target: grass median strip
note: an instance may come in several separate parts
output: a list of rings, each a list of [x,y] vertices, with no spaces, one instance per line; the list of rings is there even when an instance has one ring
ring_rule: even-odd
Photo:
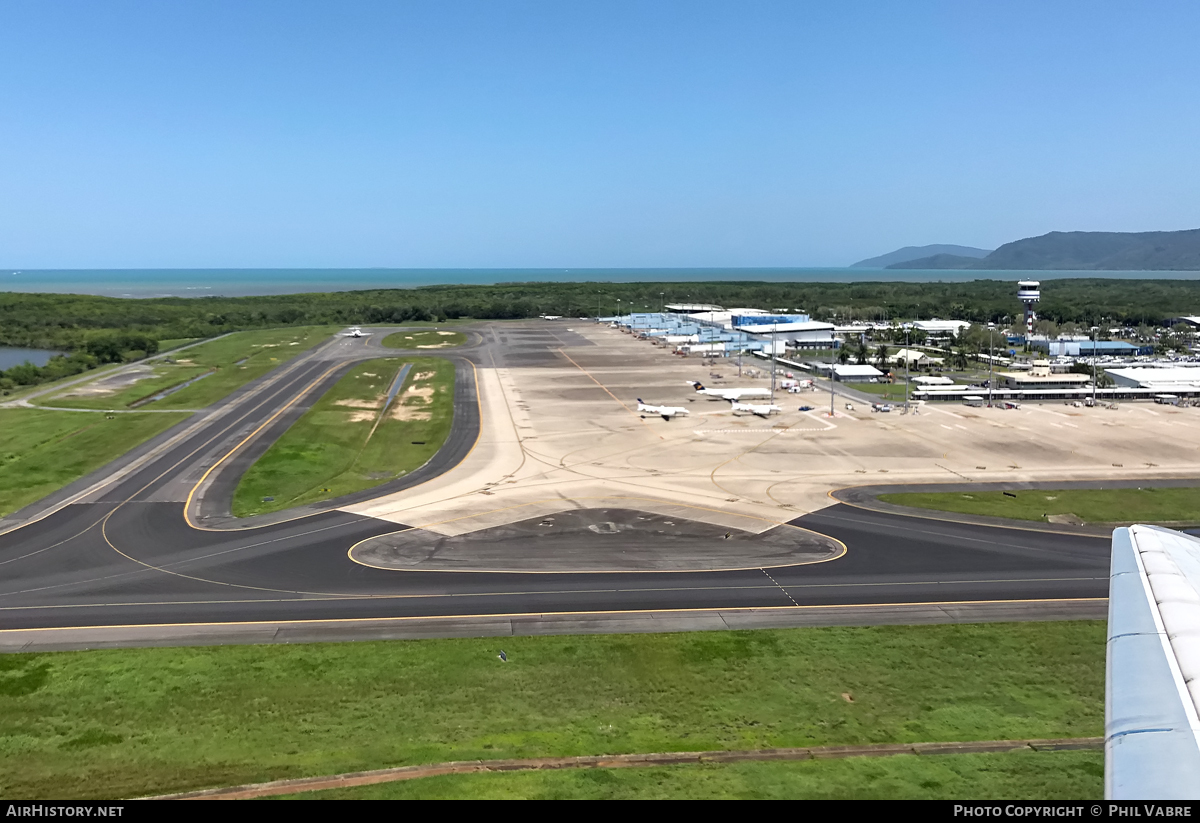
[[[450,761],[899,743],[1093,737],[1104,734],[1105,622],[1077,622],[803,629],[639,635],[600,635],[95,651],[0,655],[0,758],[0,792],[14,798],[128,797]]]
[[[682,765],[779,761],[801,761],[858,757],[887,757],[909,755],[952,755],[990,753],[1103,750],[1104,737],[1070,739],[1022,741],[979,741],[968,743],[928,743],[695,752],[678,752],[505,760],[460,761],[257,784],[164,796],[156,799],[245,799],[289,795],[313,797],[317,792],[352,798],[356,793],[342,794],[340,790],[449,775],[583,769],[641,768]]]
[[[1157,523],[1200,523],[1200,488],[1162,488],[1144,487],[1123,489],[1059,490],[976,491],[939,493],[901,493],[880,495],[879,500],[897,505],[967,514],[1046,522],[1051,515],[1073,515],[1083,522],[1100,523],[1134,522]]]
[[[280,799],[846,799],[884,799],[1062,800],[1103,799],[1104,753],[1092,751],[1046,752],[1023,751],[991,754],[944,755],[936,758],[909,756],[790,762],[711,763],[634,769],[592,769],[580,771],[544,771],[445,775],[414,781],[300,793]]]
[[[906,390],[903,381],[895,383],[854,383],[848,385],[851,389],[878,396],[880,401],[895,402],[903,402],[906,396]],[[908,395],[911,399],[911,388]]]
[[[0,409],[0,517],[9,514],[88,474],[186,418],[186,414],[137,414],[105,415],[23,408]]]
[[[382,341],[382,345],[387,348],[416,350],[427,349],[442,349],[460,346],[466,343],[466,335],[462,332],[435,330],[406,330],[388,335]]]
[[[236,516],[248,516],[332,498],[382,484],[417,469],[435,455],[449,434],[453,416],[455,364],[438,358],[383,358],[357,365],[309,409],[243,476],[234,495],[233,512]],[[403,381],[393,399],[388,400],[398,374]]]
[[[255,331],[238,332],[141,365],[123,375],[80,384],[58,394],[44,396],[37,401],[43,405],[104,410],[121,410],[133,408],[172,409],[193,409],[206,407],[303,352],[328,339],[335,329],[331,327],[316,326]],[[164,396],[151,400],[161,392]]]

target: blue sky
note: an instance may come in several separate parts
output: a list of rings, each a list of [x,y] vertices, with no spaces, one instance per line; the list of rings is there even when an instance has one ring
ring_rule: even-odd
[[[561,2],[299,2],[0,1],[0,265],[12,267],[403,267],[840,266],[908,244],[957,243],[987,247],[1052,230],[1133,231],[1200,227],[1200,49],[1200,2],[753,2]]]

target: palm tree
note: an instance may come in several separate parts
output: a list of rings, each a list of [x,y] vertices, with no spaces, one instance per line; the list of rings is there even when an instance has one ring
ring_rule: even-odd
[[[887,367],[887,358],[890,352],[888,346],[885,344],[880,344],[878,348],[877,357],[877,361],[881,369],[886,371]]]

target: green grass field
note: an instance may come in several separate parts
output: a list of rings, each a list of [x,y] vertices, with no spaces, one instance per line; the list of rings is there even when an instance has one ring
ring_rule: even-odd
[[[207,406],[225,397],[236,389],[327,339],[336,329],[332,327],[297,327],[235,333],[172,355],[172,363],[152,362],[153,376],[135,382],[127,388],[108,394],[86,394],[88,384],[74,387],[56,395],[43,396],[39,402],[45,405],[94,409],[127,409],[156,393],[204,375],[209,375],[188,386],[146,406],[155,409],[195,409]]]
[[[202,338],[182,338],[178,339],[164,339],[159,341],[158,352],[167,352],[173,349],[196,342]]]
[[[903,402],[905,398],[905,387],[902,380],[894,384],[882,383],[850,383],[842,384],[847,388],[878,396],[880,401]],[[910,400],[912,390],[910,388]]]
[[[306,412],[244,475],[235,492],[232,510],[236,516],[247,516],[331,498],[381,484],[418,468],[435,455],[449,433],[453,416],[454,364],[441,358],[383,358],[357,365]],[[405,384],[381,420],[379,415],[392,381],[405,362],[412,365]]]
[[[898,505],[952,512],[1046,522],[1047,515],[1074,514],[1085,522],[1100,523],[1138,522],[1149,523],[1183,523],[1200,522],[1200,488],[1144,488],[1140,489],[1078,490],[1031,490],[1012,492],[1016,497],[1010,497],[1001,492],[900,493],[880,495],[879,500]]]
[[[454,775],[292,795],[280,799],[822,799],[871,799],[1074,800],[1103,798],[1104,754],[1100,751],[1072,752],[1067,751],[925,756],[905,755],[882,758],[688,765],[665,767]]]
[[[0,655],[0,794],[12,798],[124,797],[451,760],[848,744],[1101,736],[1104,728],[1105,622],[1071,622],[804,629],[633,635],[563,636],[121,650]],[[972,794],[1004,794],[1006,782],[971,789]],[[729,778],[715,790],[732,792],[741,778]],[[876,762],[839,768],[890,769]],[[1057,753],[1045,763],[1070,764]],[[1054,781],[1048,770],[1038,786]]]
[[[456,347],[465,344],[467,339],[465,333],[440,330],[408,330],[387,335],[382,341],[384,347],[399,349],[440,349]]]
[[[106,415],[26,409],[0,409],[0,516],[7,515],[88,474],[185,418],[185,414],[121,414],[107,420]]]

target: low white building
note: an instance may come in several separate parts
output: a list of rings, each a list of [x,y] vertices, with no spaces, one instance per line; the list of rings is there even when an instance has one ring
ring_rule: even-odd
[[[967,328],[972,324],[967,321],[943,320],[933,319],[926,321],[913,321],[909,326],[923,331],[932,336],[958,335],[962,330]]]
[[[852,324],[848,325],[835,326],[835,333],[842,337],[858,336],[865,335],[872,331],[872,327],[865,324]]]
[[[769,341],[773,340],[786,341],[794,348],[807,349],[817,348],[826,349],[834,347],[834,325],[811,320],[767,325],[748,324],[735,326],[735,330],[752,335],[756,340]]]
[[[1018,389],[1045,389],[1080,388],[1092,382],[1090,376],[1076,373],[1054,373],[1048,360],[1034,360],[1029,372],[999,372],[995,375],[1009,388]]]
[[[687,354],[724,355],[726,351],[726,343],[722,341],[720,342],[698,343],[681,344],[675,350]]]
[[[870,365],[851,365],[835,365],[833,369],[835,381],[843,382],[870,382],[885,377],[884,373]]]
[[[944,363],[944,359],[931,356],[926,352],[914,349],[901,349],[887,357],[888,362],[897,363],[908,363],[910,367],[917,366],[927,366],[940,365]]]
[[[834,325],[815,321],[799,324],[795,324],[795,328],[787,332],[787,339],[793,343],[795,348],[821,349],[832,348],[835,340]]]
[[[1176,391],[1188,391],[1200,388],[1200,367],[1190,366],[1176,366],[1160,368],[1140,367],[1105,369],[1105,373],[1111,376],[1117,386],[1137,388],[1157,389],[1165,392]]]
[[[715,311],[694,312],[688,315],[689,320],[699,323],[715,325],[727,329],[732,328],[731,319],[733,315],[728,311]]]
[[[734,325],[735,330],[762,336],[768,336],[774,334],[791,336],[801,334],[819,332],[824,332],[826,337],[831,338],[834,330],[833,324],[807,320],[790,321],[767,324],[745,323]]]
[[[665,311],[691,314],[701,312],[719,312],[724,310],[722,306],[711,304],[702,304],[679,303],[675,304],[665,304]]]

